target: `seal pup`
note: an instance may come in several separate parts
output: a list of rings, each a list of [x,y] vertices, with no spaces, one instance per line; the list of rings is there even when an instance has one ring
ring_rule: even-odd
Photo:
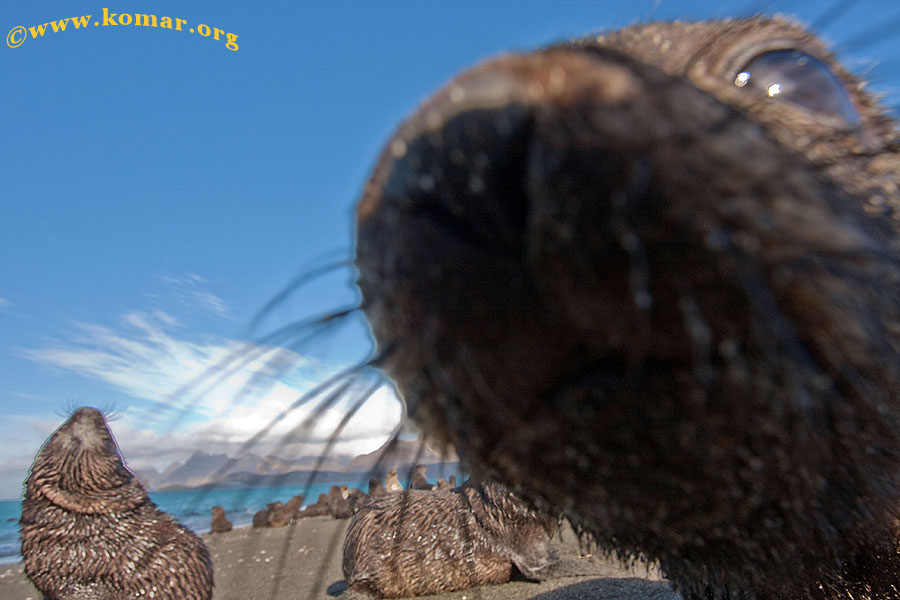
[[[232,522],[226,518],[226,513],[223,507],[216,505],[211,508],[212,517],[211,522],[210,533],[222,533],[230,531],[233,529]]]
[[[412,417],[430,438],[448,441],[475,476],[494,475],[542,506],[562,512],[611,552],[654,559],[686,600],[897,598],[900,594],[900,284],[900,150],[895,122],[812,33],[779,17],[690,23],[651,23],[488,61],[452,80],[400,126],[378,159],[357,209],[357,267],[363,307],[382,353],[378,362],[394,380]]]
[[[385,488],[387,492],[393,492],[402,491],[403,488],[399,481],[397,471],[396,469],[391,469],[388,473],[385,479]]]
[[[344,542],[342,568],[351,597],[392,598],[432,594],[509,581],[516,570],[529,579],[540,579],[544,570],[554,564],[555,556],[548,543],[557,527],[552,519],[535,511],[501,484],[487,483],[443,491],[409,490],[372,499],[363,506],[350,522]]]
[[[415,466],[412,475],[409,486],[409,489],[418,490],[433,490],[434,486],[428,482],[426,474],[427,469],[427,465],[420,464]]]
[[[209,553],[200,538],[156,507],[135,477],[127,468],[103,415],[94,408],[83,407],[76,410],[47,440],[37,454],[26,482],[20,525],[25,574],[49,600],[76,598],[107,599],[151,596],[168,600],[188,599],[205,600],[212,598],[213,572]]]
[[[439,477],[436,482],[435,489],[440,490],[445,490],[450,489],[455,486],[452,486],[444,477]]]

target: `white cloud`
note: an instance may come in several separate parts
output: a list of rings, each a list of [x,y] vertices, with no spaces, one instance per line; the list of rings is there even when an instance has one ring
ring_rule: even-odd
[[[225,317],[229,316],[229,309],[228,305],[224,300],[213,294],[208,292],[195,291],[192,295],[196,303],[200,306],[220,316]]]
[[[178,322],[165,312],[127,312],[116,327],[87,323],[78,324],[75,338],[22,352],[29,360],[106,383],[130,396],[156,403],[160,408],[151,414],[139,407],[126,407],[111,425],[128,462],[137,469],[150,465],[162,468],[174,460],[183,460],[196,450],[227,453],[233,457],[245,442],[261,431],[279,414],[288,412],[250,451],[287,457],[318,454],[354,405],[376,381],[373,377],[357,377],[334,404],[312,418],[314,408],[326,399],[327,391],[299,407],[289,410],[298,398],[337,371],[285,349],[244,344],[233,340],[186,340]],[[403,410],[390,387],[380,386],[344,427],[331,453],[358,454],[375,450],[399,424]],[[310,426],[291,437],[291,433],[305,418],[312,420]],[[189,419],[178,419],[181,410],[195,402]],[[293,366],[286,376],[274,365],[286,362]],[[229,369],[216,368],[229,363]]]
[[[230,306],[225,300],[206,289],[208,282],[203,276],[188,272],[181,274],[163,274],[159,278],[165,289],[163,293],[155,293],[149,294],[154,300],[165,305],[176,304],[180,310],[187,309],[204,313],[211,313],[217,316],[225,318],[230,317]]]

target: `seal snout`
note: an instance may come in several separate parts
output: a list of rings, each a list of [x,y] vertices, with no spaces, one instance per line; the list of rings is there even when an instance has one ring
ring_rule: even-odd
[[[101,444],[105,444],[111,437],[103,414],[97,409],[90,407],[79,407],[59,429],[60,433],[66,433],[71,440],[79,442],[83,445],[91,447]]]

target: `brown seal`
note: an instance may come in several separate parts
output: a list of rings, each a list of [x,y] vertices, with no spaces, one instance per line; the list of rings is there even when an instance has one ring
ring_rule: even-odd
[[[335,519],[347,519],[353,516],[357,501],[356,495],[351,502],[350,498],[349,489],[345,491],[342,487],[334,485],[330,488],[327,500],[328,513]]]
[[[379,477],[371,477],[369,481],[368,490],[368,497],[373,498],[387,493],[383,483]]]
[[[304,518],[309,517],[329,515],[329,497],[327,494],[321,493],[318,498],[317,502],[306,507],[297,513],[297,518]]]
[[[282,527],[288,525],[296,518],[304,499],[303,495],[295,495],[286,503],[282,505],[270,508],[267,515],[266,526],[271,527]]]
[[[536,512],[500,484],[491,483],[483,485],[469,485],[450,491],[412,490],[380,496],[363,505],[349,525],[343,548],[343,572],[349,589],[358,596],[395,598],[431,594],[508,581],[516,570],[531,579],[540,579],[543,572],[556,561],[549,543],[556,526],[552,519]]]
[[[402,491],[403,488],[399,481],[397,471],[396,469],[391,469],[388,473],[385,480],[385,488],[387,492],[391,492]]]
[[[252,528],[264,528],[268,526],[268,520],[269,514],[272,509],[272,504],[268,504],[266,509],[255,512],[252,521]]]
[[[21,521],[22,552],[26,575],[48,599],[93,599],[150,597],[173,600],[184,599],[207,600],[212,597],[213,573],[209,553],[200,539],[168,514],[159,510],[132,473],[126,468],[118,448],[102,414],[94,408],[79,408],[46,441],[37,455],[25,484]]]
[[[427,465],[415,465],[409,485],[409,489],[418,490],[433,490],[434,486],[428,482],[426,474],[427,469]]]
[[[226,513],[224,508],[218,505],[212,507],[211,511],[212,515],[210,533],[222,533],[230,531],[233,529],[232,522],[226,518]]]
[[[436,482],[435,489],[440,490],[445,490],[450,489],[455,486],[452,486],[445,478],[439,477]]]
[[[626,557],[641,555],[657,562],[685,599],[896,598],[900,595],[900,325],[900,147],[895,123],[813,34],[782,19],[755,18],[712,22],[647,24],[538,51],[497,57],[456,78],[403,123],[383,151],[358,207],[357,260],[363,306],[383,354],[378,359],[400,390],[411,415],[431,437],[448,441],[475,475],[495,475],[543,506],[561,511],[608,549]]]

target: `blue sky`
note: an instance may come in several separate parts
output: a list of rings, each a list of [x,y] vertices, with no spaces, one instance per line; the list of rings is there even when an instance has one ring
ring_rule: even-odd
[[[0,484],[0,498],[17,497],[34,453],[70,407],[85,404],[116,408],[115,433],[130,465],[163,467],[197,448],[230,452],[303,391],[372,350],[360,319],[286,353],[299,367],[235,401],[233,396],[267,368],[264,360],[254,361],[208,391],[184,417],[174,421],[161,407],[191,405],[192,396],[171,394],[241,345],[278,326],[356,302],[350,269],[339,269],[290,295],[255,332],[248,327],[257,311],[303,269],[352,254],[352,208],[380,147],[397,123],[431,91],[477,60],[507,50],[527,49],[568,37],[651,19],[722,17],[775,9],[813,23],[831,6],[812,2],[632,2],[445,2],[243,2],[67,0],[1,4],[1,32],[84,15],[102,24],[104,7],[111,14],[140,13],[184,19],[186,29],[204,24],[221,30],[220,41],[195,33],[130,25],[73,27],[24,41],[20,47],[0,46],[0,71],[5,91],[0,97]],[[382,389],[347,429],[348,439],[338,450],[355,453],[376,448],[399,419],[399,405]],[[854,70],[867,73],[898,104],[900,33],[845,54]],[[885,14],[884,2],[861,0],[823,32],[839,47],[870,27],[898,18],[900,8]],[[315,435],[321,437],[336,425],[347,405],[339,405],[319,419]],[[226,33],[236,34],[237,52],[225,48]]]

